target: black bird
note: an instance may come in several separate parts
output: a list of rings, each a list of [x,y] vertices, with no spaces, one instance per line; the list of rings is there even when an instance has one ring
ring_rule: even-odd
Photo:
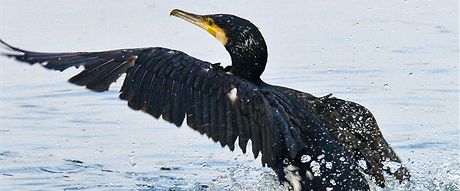
[[[292,89],[268,84],[260,79],[267,62],[267,46],[258,28],[248,20],[232,15],[225,14],[197,15],[175,9],[169,14],[183,19],[204,29],[219,40],[230,54],[232,62],[230,67],[224,67],[194,58],[180,51],[157,47],[115,50],[98,52],[48,53],[28,51],[11,46],[2,41],[13,53],[3,54],[16,60],[33,64],[40,63],[44,68],[62,71],[71,67],[84,67],[83,71],[69,79],[71,83],[86,87],[97,92],[106,91],[123,73],[127,73],[119,95],[120,99],[127,101],[130,108],[143,111],[157,118],[161,118],[180,127],[186,117],[187,125],[233,151],[237,138],[239,147],[245,152],[249,139],[252,144],[252,151],[256,159],[261,154],[262,165],[270,167],[276,172],[281,183],[288,182],[293,190],[369,190],[367,175],[381,187],[385,186],[384,173],[391,174],[401,181],[409,178],[409,174],[398,157],[384,139],[371,112],[359,104],[329,96],[319,97]]]

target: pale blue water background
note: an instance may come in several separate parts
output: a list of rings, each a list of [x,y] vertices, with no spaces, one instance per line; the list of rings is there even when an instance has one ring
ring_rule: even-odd
[[[177,49],[204,60],[228,64],[231,60],[222,45],[206,32],[177,18],[169,17],[170,10],[178,8],[197,13],[232,13],[251,20],[261,29],[269,47],[269,62],[263,77],[269,83],[290,87],[320,96],[332,93],[336,96],[361,103],[373,112],[384,135],[410,169],[413,176],[413,184],[400,188],[391,184],[387,190],[459,190],[460,183],[459,77],[459,6],[457,0],[435,1],[392,0],[379,2],[363,1],[209,1],[123,1],[119,0],[83,1],[50,1],[0,0],[0,37],[7,42],[27,49],[41,51],[92,51],[131,47],[161,46]],[[109,92],[97,94],[65,82],[77,70],[70,70],[62,73],[46,70],[38,66],[32,67],[0,56],[0,190],[254,190],[270,190],[279,189],[271,171],[260,167],[259,159],[253,160],[251,155],[245,155],[238,151],[233,153],[186,127],[179,128],[128,108],[124,102],[118,100],[117,92],[122,83],[114,84]],[[163,166],[172,170],[160,170]]]

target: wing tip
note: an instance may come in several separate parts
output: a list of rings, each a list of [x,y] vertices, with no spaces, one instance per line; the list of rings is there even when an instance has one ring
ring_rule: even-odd
[[[2,45],[7,47],[9,49],[13,51],[25,53],[26,51],[13,46],[7,43],[1,39],[0,40],[0,44],[2,44]],[[14,56],[16,55],[5,54],[7,53],[2,53],[2,55],[11,56],[9,57]]]

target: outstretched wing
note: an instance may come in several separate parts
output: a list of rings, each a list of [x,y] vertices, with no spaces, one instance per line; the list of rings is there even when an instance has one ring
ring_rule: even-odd
[[[17,48],[0,41],[14,51],[5,55],[30,64],[38,63],[49,69],[62,71],[70,67],[84,66],[83,71],[68,80],[72,83],[83,86],[98,92],[104,91],[123,73],[127,74],[121,89],[119,97],[128,102],[129,107],[135,110],[141,110],[157,118],[161,117],[166,120],[180,127],[186,117],[188,126],[209,137],[223,146],[228,146],[232,151],[237,138],[241,149],[245,152],[247,143],[251,139],[253,152],[255,157],[262,152],[262,163],[271,166],[278,159],[286,156],[286,151],[292,156],[296,156],[297,150],[292,148],[300,141],[300,134],[291,131],[289,117],[283,114],[284,108],[280,105],[274,105],[267,100],[263,92],[250,82],[225,72],[222,67],[215,67],[209,63],[193,58],[182,52],[161,48],[126,49],[100,52],[50,53],[33,52]]]
[[[98,92],[102,92],[108,90],[109,86],[131,67],[133,66],[139,54],[145,51],[152,50],[152,48],[140,49],[125,49],[100,52],[85,52],[63,53],[46,53],[29,51],[17,48],[7,44],[0,39],[0,43],[4,44],[14,52],[12,53],[3,53],[3,55],[14,58],[19,61],[31,64],[40,64],[48,69],[63,71],[71,67],[77,67],[84,66],[85,69],[77,75],[69,79],[69,82],[79,85],[86,85],[87,88]]]
[[[399,181],[407,180],[411,177],[408,171],[402,164],[400,159],[386,141],[381,133],[376,121],[371,112],[364,107],[356,103],[335,98],[324,98],[323,100],[331,114],[328,116],[337,119],[337,127],[329,130],[344,144],[345,148],[354,154],[355,160],[362,160],[366,162],[362,167],[364,172],[372,176],[378,185],[382,187],[386,184],[383,175],[384,171],[395,176]]]
[[[283,87],[276,87],[291,98],[295,103],[293,104],[303,106],[298,110],[305,109],[302,113],[309,113],[318,117],[327,132],[327,136],[331,136],[343,150],[362,171],[372,177],[379,186],[384,187],[385,183],[384,172],[394,175],[397,179],[401,181],[410,179],[410,175],[408,171],[402,164],[399,158],[386,141],[383,136],[372,113],[364,107],[356,103],[335,98],[329,95],[324,97],[319,98],[299,91]],[[337,160],[336,163],[339,164],[343,162]],[[326,135],[321,136],[326,138]]]

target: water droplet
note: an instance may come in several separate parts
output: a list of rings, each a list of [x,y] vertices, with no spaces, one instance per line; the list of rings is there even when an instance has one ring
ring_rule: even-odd
[[[410,75],[408,76],[413,77],[414,74],[412,72],[408,74]]]
[[[346,89],[347,91],[351,91],[351,88],[347,87]]]
[[[332,169],[332,164],[333,166],[332,162],[326,162],[326,166],[325,164],[326,168],[331,169]]]
[[[376,84],[373,82],[370,83],[372,87],[373,86]]]
[[[310,161],[311,159],[312,158],[308,155],[302,155],[301,157],[301,161],[302,163],[306,163]]]
[[[330,73],[328,74],[332,73],[332,69],[329,69],[327,73]]]
[[[358,163],[359,166],[364,169],[367,169],[367,162],[364,160],[359,160]]]
[[[136,167],[137,163],[134,161],[135,153],[136,152],[132,151],[129,156],[129,163],[130,163],[132,167]]]
[[[407,111],[408,109],[408,105],[406,104],[404,105],[401,107],[400,106],[400,111]]]
[[[376,50],[379,51],[380,49],[380,47],[378,46],[376,46]]]
[[[314,161],[313,160],[310,164],[311,170],[313,171],[314,175],[315,176],[317,177],[321,175],[320,166],[320,164],[318,162]]]
[[[324,158],[326,156],[323,154],[320,155],[316,158],[319,160]]]
[[[330,183],[335,186],[336,184],[336,182],[332,179],[330,179]]]
[[[389,84],[384,84],[384,86],[383,86],[386,92],[390,87]]]
[[[121,128],[120,125],[120,121],[118,120],[116,120],[115,124],[116,128]]]

